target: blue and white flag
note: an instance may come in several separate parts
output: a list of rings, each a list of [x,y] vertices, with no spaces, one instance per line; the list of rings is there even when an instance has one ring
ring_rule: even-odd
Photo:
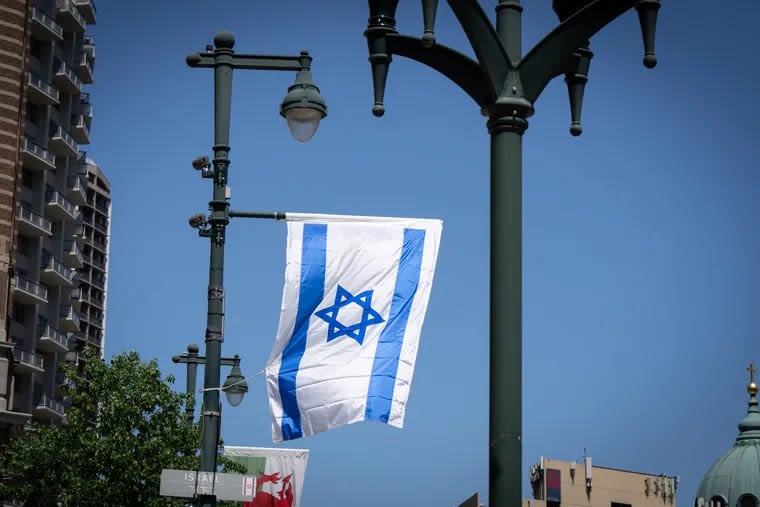
[[[417,353],[420,332],[429,299],[443,223],[439,220],[295,214],[286,214],[288,230],[285,282],[278,334],[266,370],[274,442],[307,436],[342,425],[367,420],[380,421],[401,428]]]

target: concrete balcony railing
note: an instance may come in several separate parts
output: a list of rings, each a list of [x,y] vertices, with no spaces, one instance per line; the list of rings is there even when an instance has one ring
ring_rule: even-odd
[[[71,67],[61,60],[56,70],[53,77],[55,84],[58,85],[61,90],[73,95],[81,93],[82,86],[82,82]]]
[[[59,327],[63,332],[78,332],[81,328],[81,320],[80,316],[73,306],[69,305],[61,305]]]
[[[53,132],[48,145],[50,150],[56,155],[62,157],[73,157],[77,155],[78,151],[78,144],[67,130],[63,128],[60,124]]]
[[[93,225],[96,229],[102,233],[107,235],[108,233],[108,225],[103,223],[97,219],[93,221]]]
[[[96,14],[97,12],[94,0],[74,0],[75,5],[76,5],[88,24],[96,24]]]
[[[106,240],[100,238],[96,235],[91,235],[93,236],[86,238],[90,240],[90,244],[106,255],[108,247]]]
[[[46,304],[48,295],[47,288],[26,278],[16,275],[12,280],[12,285],[14,301],[27,304]]]
[[[23,163],[25,168],[32,170],[55,170],[56,166],[55,161],[55,155],[32,140],[27,137],[24,140]]]
[[[88,262],[93,266],[98,269],[104,272],[106,271],[106,264],[104,260],[99,259],[94,256],[91,256],[93,257],[86,262]]]
[[[63,249],[63,261],[66,266],[73,269],[81,269],[84,264],[84,259],[81,248],[75,240],[68,240],[64,242]]]
[[[20,210],[18,223],[20,231],[25,235],[34,237],[49,236],[52,234],[52,225],[50,221],[40,214],[24,206],[22,206]]]
[[[44,421],[49,421],[63,417],[65,411],[63,403],[59,400],[53,398],[43,393],[35,397],[33,404],[33,414],[35,417]]]
[[[32,33],[37,40],[44,41],[61,41],[63,38],[63,28],[45,13],[37,7],[32,7]]]
[[[21,349],[16,346],[13,350],[14,362],[15,360],[14,371],[21,373],[44,373],[44,357],[33,352]]]
[[[38,343],[37,348],[43,351],[51,353],[66,352],[68,349],[68,338],[65,334],[48,324],[40,324],[37,329],[38,339]]]
[[[64,286],[69,287],[73,286],[74,275],[74,271],[68,268],[59,260],[52,256],[48,256],[42,258],[40,277],[41,281],[49,286]]]
[[[89,100],[89,93],[81,93],[80,98],[78,112],[84,115],[86,121],[91,122],[92,118],[92,105]]]
[[[88,52],[81,52],[76,55],[75,58],[74,68],[83,84],[92,84],[93,80],[94,62]]]
[[[86,183],[81,175],[76,175],[68,178],[67,181],[67,196],[70,201],[77,206],[81,206],[85,205],[87,196],[86,191]]]
[[[105,290],[105,280],[102,278],[98,276],[92,276],[90,279],[89,283],[94,286],[102,290]]]
[[[96,296],[91,294],[89,297],[88,301],[92,306],[96,307],[101,310],[105,310],[105,299],[103,295]]]
[[[76,218],[78,213],[77,207],[60,192],[52,187],[47,187],[45,199],[45,215],[54,220],[71,220]]]
[[[79,32],[83,32],[86,28],[87,23],[84,17],[72,0],[56,0],[56,19],[63,28],[68,31]]]
[[[53,85],[44,80],[39,76],[30,72],[28,76],[28,81],[27,96],[29,101],[33,104],[43,106],[53,104],[59,104],[59,92]]]
[[[72,115],[71,119],[70,132],[73,138],[80,144],[90,144],[90,126],[84,115],[80,113],[78,114]]]

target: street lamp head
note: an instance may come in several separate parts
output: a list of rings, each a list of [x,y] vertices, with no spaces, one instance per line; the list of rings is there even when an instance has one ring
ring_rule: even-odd
[[[191,228],[197,229],[203,227],[207,222],[206,217],[202,214],[197,214],[192,216],[187,220]]]
[[[303,142],[310,140],[316,132],[320,122],[327,114],[327,108],[325,100],[320,94],[319,88],[314,86],[310,70],[311,58],[306,51],[301,51],[301,62],[302,68],[297,73],[294,84],[289,87],[288,91],[281,104],[280,113],[287,121],[288,127],[291,133],[296,140]]]
[[[192,162],[192,167],[196,170],[200,171],[206,169],[210,167],[210,161],[208,156],[204,155],[195,158]]]
[[[229,404],[234,407],[238,406],[242,401],[244,396],[248,391],[248,386],[246,381],[239,366],[240,359],[238,355],[234,355],[234,363],[230,373],[223,384],[222,389],[225,393]]]

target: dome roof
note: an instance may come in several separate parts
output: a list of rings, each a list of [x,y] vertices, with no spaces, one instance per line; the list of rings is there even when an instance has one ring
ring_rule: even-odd
[[[698,489],[694,507],[760,507],[760,415],[757,398],[758,387],[754,380],[755,368],[750,363],[750,381],[747,390],[750,395],[747,415],[739,424],[739,433],[733,447],[717,460],[710,468],[704,477]]]

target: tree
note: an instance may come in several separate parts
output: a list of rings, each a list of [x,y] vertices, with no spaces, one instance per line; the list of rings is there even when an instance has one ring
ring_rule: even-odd
[[[138,505],[145,506],[186,505],[186,500],[159,496],[160,473],[163,468],[192,470],[198,468],[197,448],[199,441],[198,425],[188,425],[184,413],[185,395],[174,392],[171,387],[172,376],[162,379],[156,360],[142,363],[136,351],[114,355],[109,365],[102,361],[93,350],[86,350],[84,366],[80,371],[66,366],[66,374],[69,379],[67,393],[73,403],[66,413],[66,422],[62,429],[38,425],[24,436],[13,440],[0,452],[0,499],[13,499],[24,502],[25,507],[68,506]],[[238,468],[227,464],[228,470]]]

